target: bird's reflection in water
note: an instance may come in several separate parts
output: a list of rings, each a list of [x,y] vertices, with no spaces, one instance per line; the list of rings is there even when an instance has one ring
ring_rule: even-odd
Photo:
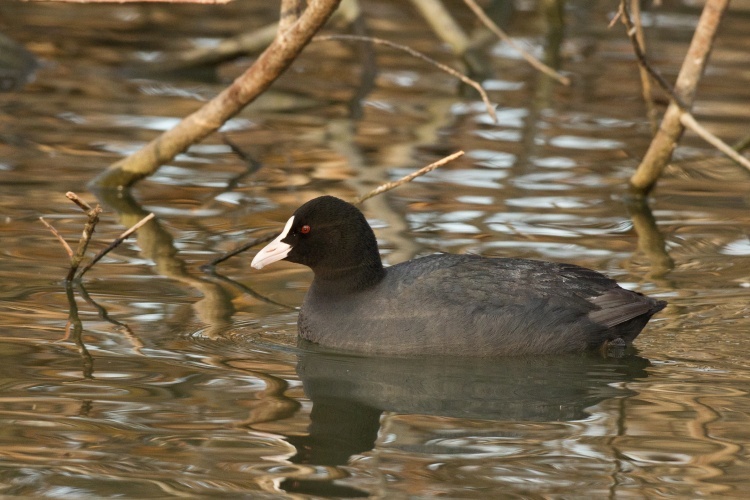
[[[294,463],[333,467],[346,464],[351,456],[368,452],[374,448],[380,426],[381,413],[387,411],[402,414],[429,415],[498,421],[531,421],[542,422],[579,420],[588,417],[586,409],[607,399],[631,396],[634,392],[623,387],[622,383],[647,377],[648,360],[631,353],[617,356],[576,355],[482,359],[358,357],[322,351],[308,343],[303,343],[297,370],[307,396],[313,403],[308,435],[288,438],[298,451],[292,459]],[[287,491],[322,496],[350,497],[367,496],[367,492],[339,484],[332,480],[305,480],[289,478],[280,485]]]

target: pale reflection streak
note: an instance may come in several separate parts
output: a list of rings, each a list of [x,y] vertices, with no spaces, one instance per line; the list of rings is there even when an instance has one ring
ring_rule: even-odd
[[[641,477],[646,485],[663,481],[673,474],[673,466],[680,465],[679,482],[685,484],[679,487],[686,494],[692,495],[699,490],[702,495],[728,493],[734,490],[729,485],[715,483],[710,480],[726,475],[726,465],[738,461],[743,450],[741,445],[719,436],[713,430],[713,424],[722,422],[727,416],[715,406],[724,397],[747,397],[747,392],[725,386],[720,388],[714,385],[654,384],[633,401],[624,402],[621,412],[622,430],[611,443],[616,456],[623,457],[623,468],[638,467],[628,473],[632,476]],[[686,436],[680,437],[684,429],[674,429],[669,414],[692,415],[683,423]],[[678,488],[676,481],[672,481],[672,488]],[[636,383],[630,385],[634,390],[638,388]],[[687,485],[692,485],[695,490],[688,489]]]

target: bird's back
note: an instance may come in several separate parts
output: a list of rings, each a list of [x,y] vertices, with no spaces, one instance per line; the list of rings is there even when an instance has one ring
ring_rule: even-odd
[[[302,337],[328,347],[378,354],[472,355],[541,354],[583,351],[620,338],[623,343],[631,343],[653,314],[664,307],[665,303],[619,287],[615,281],[595,271],[572,265],[522,259],[498,259],[467,255],[440,254],[417,259],[388,268],[385,276],[377,285],[356,293],[337,294],[321,293],[314,281],[306,297],[300,314],[299,331]]]

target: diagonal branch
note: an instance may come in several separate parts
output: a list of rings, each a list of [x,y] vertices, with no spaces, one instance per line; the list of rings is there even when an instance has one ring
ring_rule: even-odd
[[[750,160],[739,154],[737,149],[730,146],[700,125],[688,109],[688,107],[681,99],[656,69],[651,66],[645,54],[637,34],[637,28],[634,24],[625,6],[625,0],[621,0],[618,16],[626,26],[628,35],[630,39],[641,69],[647,72],[658,84],[661,89],[669,94],[672,100],[680,109],[679,121],[682,126],[689,129],[707,142],[739,164],[750,170]]]
[[[465,4],[470,8],[483,24],[495,34],[499,38],[515,49],[532,67],[546,74],[566,86],[570,85],[570,79],[562,75],[547,65],[540,61],[518,44],[499,27],[484,11],[474,0],[464,0]]]
[[[417,177],[424,175],[464,155],[464,151],[458,151],[450,155],[407,175],[395,181],[386,183],[381,185],[369,192],[357,198],[351,203],[358,205],[375,196],[391,190],[403,184],[410,182]]]
[[[495,108],[490,101],[485,91],[480,84],[454,69],[441,63],[410,47],[387,40],[368,36],[350,35],[325,35],[316,37],[312,40],[316,42],[321,41],[346,40],[364,42],[382,45],[405,52],[432,65],[458,79],[477,90],[486,107],[487,111],[496,123],[498,121]]]
[[[85,273],[89,270],[103,257],[118,246],[142,226],[155,217],[154,213],[150,213],[111,242],[108,246],[97,253],[87,265],[83,267],[77,277],[81,279]]]
[[[66,241],[54,227],[47,222],[44,218],[40,216],[39,219],[53,234],[58,240],[64,248],[70,259],[72,259],[74,254],[72,249]]]
[[[690,130],[730,158],[741,165],[750,170],[750,160],[739,154],[737,150],[727,144],[710,132],[697,122],[691,113],[683,112],[680,117],[680,121],[682,125]]]
[[[677,105],[684,110],[688,108],[687,104],[679,97],[665,79],[648,61],[642,46],[637,36],[638,31],[634,24],[625,4],[625,0],[621,0],[618,13],[618,17],[626,27],[626,32],[630,40],[640,68],[644,70],[652,77],[662,90],[666,92]]]
[[[660,126],[640,164],[630,180],[631,188],[638,194],[644,195],[653,188],[664,169],[671,159],[672,153],[684,131],[683,114],[688,113],[694,99],[698,83],[703,73],[721,20],[728,7],[728,0],[707,0],[678,76],[673,90],[660,78],[654,78],[672,98]],[[624,0],[621,0],[619,14],[626,27],[640,64],[644,64],[650,75],[657,74],[648,63],[638,41]]]
[[[268,88],[290,65],[338,6],[340,0],[310,0],[307,7],[297,21],[284,30],[279,30],[274,40],[249,69],[218,95],[195,112],[185,118],[173,128],[163,133],[138,151],[114,164],[92,181],[95,186],[106,188],[120,188],[131,185],[138,180],[155,172],[159,167],[218,129],[229,119]]]
[[[457,151],[457,152],[443,158],[395,181],[386,183],[379,186],[368,193],[352,201],[353,204],[358,205],[368,199],[393,189],[431,171],[443,166],[448,163],[464,155],[464,151]],[[213,272],[214,267],[224,261],[255,246],[272,240],[279,235],[279,231],[271,231],[251,240],[201,266],[201,269],[206,272]]]

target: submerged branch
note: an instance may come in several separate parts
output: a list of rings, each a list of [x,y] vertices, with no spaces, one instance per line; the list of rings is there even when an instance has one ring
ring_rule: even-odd
[[[76,283],[76,287],[84,301],[94,308],[98,313],[99,318],[110,323],[123,331],[125,336],[131,343],[136,353],[143,355],[142,351],[144,344],[127,324],[121,322],[111,317],[106,309],[91,298],[91,297],[81,282]]]
[[[84,379],[92,379],[94,370],[94,361],[83,340],[82,332],[83,328],[75,298],[72,282],[68,281],[65,285],[66,295],[69,306],[69,314],[65,329],[65,334],[62,340],[70,340],[74,343],[81,358],[81,363],[82,375]]]

